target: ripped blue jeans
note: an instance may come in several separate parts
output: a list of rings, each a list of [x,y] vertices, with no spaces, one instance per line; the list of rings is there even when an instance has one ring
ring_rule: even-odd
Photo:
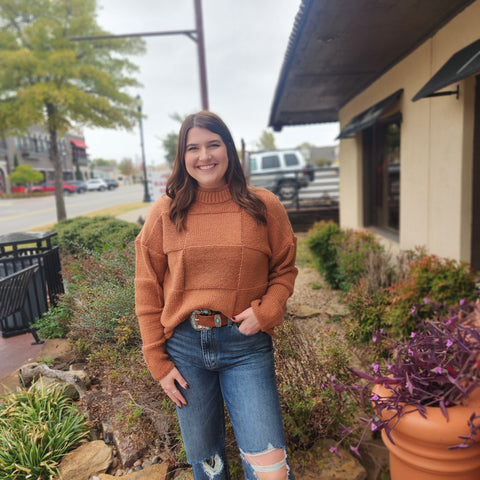
[[[177,411],[188,461],[192,466],[195,480],[230,480],[225,449],[225,432],[224,403],[227,408],[241,455],[246,480],[258,480],[257,473],[286,469],[288,480],[294,480],[286,454],[286,446],[275,376],[272,341],[269,335],[262,332],[249,336],[242,334],[234,323],[208,330],[195,330],[187,319],[177,327],[173,335],[167,342],[167,353],[189,385],[189,389],[181,391],[188,403]],[[260,455],[273,449],[283,450],[280,461],[261,466],[251,466]]]

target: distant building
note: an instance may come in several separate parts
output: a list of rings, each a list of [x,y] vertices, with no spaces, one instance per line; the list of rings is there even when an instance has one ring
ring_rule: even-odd
[[[46,130],[38,126],[32,126],[24,136],[0,138],[0,193],[9,192],[10,188],[8,177],[15,169],[16,165],[31,165],[33,169],[43,173],[45,182],[54,180],[55,170],[51,155],[50,137]],[[68,133],[58,139],[58,146],[59,154],[63,164],[63,176],[66,181],[77,178],[88,179],[89,175],[88,167],[89,161],[86,151],[88,147],[83,136]]]
[[[338,145],[334,145],[332,146],[324,146],[320,147],[312,146],[301,148],[302,153],[306,160],[311,163],[316,165],[320,163],[329,164],[333,164],[337,161],[338,157]]]

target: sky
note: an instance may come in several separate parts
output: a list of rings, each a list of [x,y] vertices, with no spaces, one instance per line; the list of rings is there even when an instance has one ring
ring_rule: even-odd
[[[263,130],[267,129],[272,103],[294,21],[300,5],[300,0],[202,0],[202,7],[209,106],[210,110],[221,116],[230,129],[239,150],[243,138],[247,150],[254,150]],[[162,140],[167,134],[178,131],[180,124],[170,116],[177,113],[183,116],[201,110],[201,101],[197,44],[185,35],[146,37],[146,54],[130,58],[141,68],[136,75],[142,86],[129,93],[142,96],[144,118],[143,123],[145,156],[147,165],[159,165],[165,162]],[[194,0],[98,0],[97,22],[104,29],[114,34],[137,33],[195,29]],[[129,132],[123,130],[84,129],[89,157],[119,160],[131,158],[138,163],[141,159],[141,144],[139,127]],[[316,146],[334,145],[340,129],[337,123],[284,127],[281,132],[274,132],[276,148],[293,148],[306,141]]]

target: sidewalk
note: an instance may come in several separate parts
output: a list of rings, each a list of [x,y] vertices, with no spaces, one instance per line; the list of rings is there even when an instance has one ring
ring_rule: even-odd
[[[6,378],[18,370],[23,364],[36,358],[46,346],[44,345],[30,345],[34,340],[32,335],[28,333],[7,338],[3,338],[0,334],[0,384],[7,383]],[[148,205],[140,209],[131,211],[117,216],[117,218],[134,223],[141,217],[144,221],[152,205]]]

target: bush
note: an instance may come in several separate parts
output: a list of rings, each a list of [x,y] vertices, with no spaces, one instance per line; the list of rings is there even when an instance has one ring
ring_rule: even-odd
[[[57,223],[54,229],[58,234],[58,245],[64,250],[71,253],[92,252],[102,253],[102,252],[113,249],[123,249],[128,243],[132,242],[141,230],[141,226],[134,223],[123,221],[110,216],[80,217],[82,216],[63,220]]]
[[[60,459],[88,436],[89,431],[85,418],[57,386],[45,387],[41,384],[35,384],[26,391],[20,391],[1,398],[0,405],[0,464],[1,478],[19,480],[52,478],[58,474],[57,464]]]
[[[73,318],[73,300],[71,295],[67,294],[62,297],[63,298],[40,318],[37,318],[32,326],[37,332],[40,337],[44,339],[61,338],[65,338],[70,329],[71,322]]]
[[[94,349],[106,345],[123,347],[139,347],[141,340],[135,310],[134,276],[135,274],[134,247],[132,243],[123,249],[113,250],[100,254],[87,255],[74,259],[66,269],[66,275],[69,280],[69,292],[75,299],[73,306],[73,318],[70,324],[70,330],[69,337],[75,341],[83,342],[87,339],[90,348]]]
[[[305,450],[313,446],[319,438],[335,436],[342,424],[349,424],[355,420],[356,407],[352,409],[355,403],[347,398],[342,404],[338,404],[338,396],[328,386],[331,377],[345,379],[349,378],[350,355],[343,343],[333,336],[326,341],[303,336],[295,327],[291,321],[286,320],[275,339],[275,354],[277,379],[287,442],[291,450]]]
[[[307,243],[312,253],[315,265],[319,271],[323,274],[326,281],[333,289],[338,289],[340,285],[338,261],[338,245],[340,244],[343,234],[339,226],[333,222],[322,222],[315,223],[309,233]]]
[[[408,335],[422,319],[431,318],[435,311],[446,314],[449,308],[457,304],[463,299],[474,300],[476,296],[476,286],[474,274],[469,264],[448,259],[442,259],[434,255],[425,255],[410,262],[408,276],[398,283],[389,288],[390,303],[385,316],[385,323],[395,332],[402,336]]]
[[[374,234],[367,231],[342,230],[335,222],[317,222],[310,231],[307,242],[318,270],[323,274],[326,281],[333,288],[347,292],[356,285],[365,274],[367,269],[370,252],[383,252],[383,248],[378,242]]]

